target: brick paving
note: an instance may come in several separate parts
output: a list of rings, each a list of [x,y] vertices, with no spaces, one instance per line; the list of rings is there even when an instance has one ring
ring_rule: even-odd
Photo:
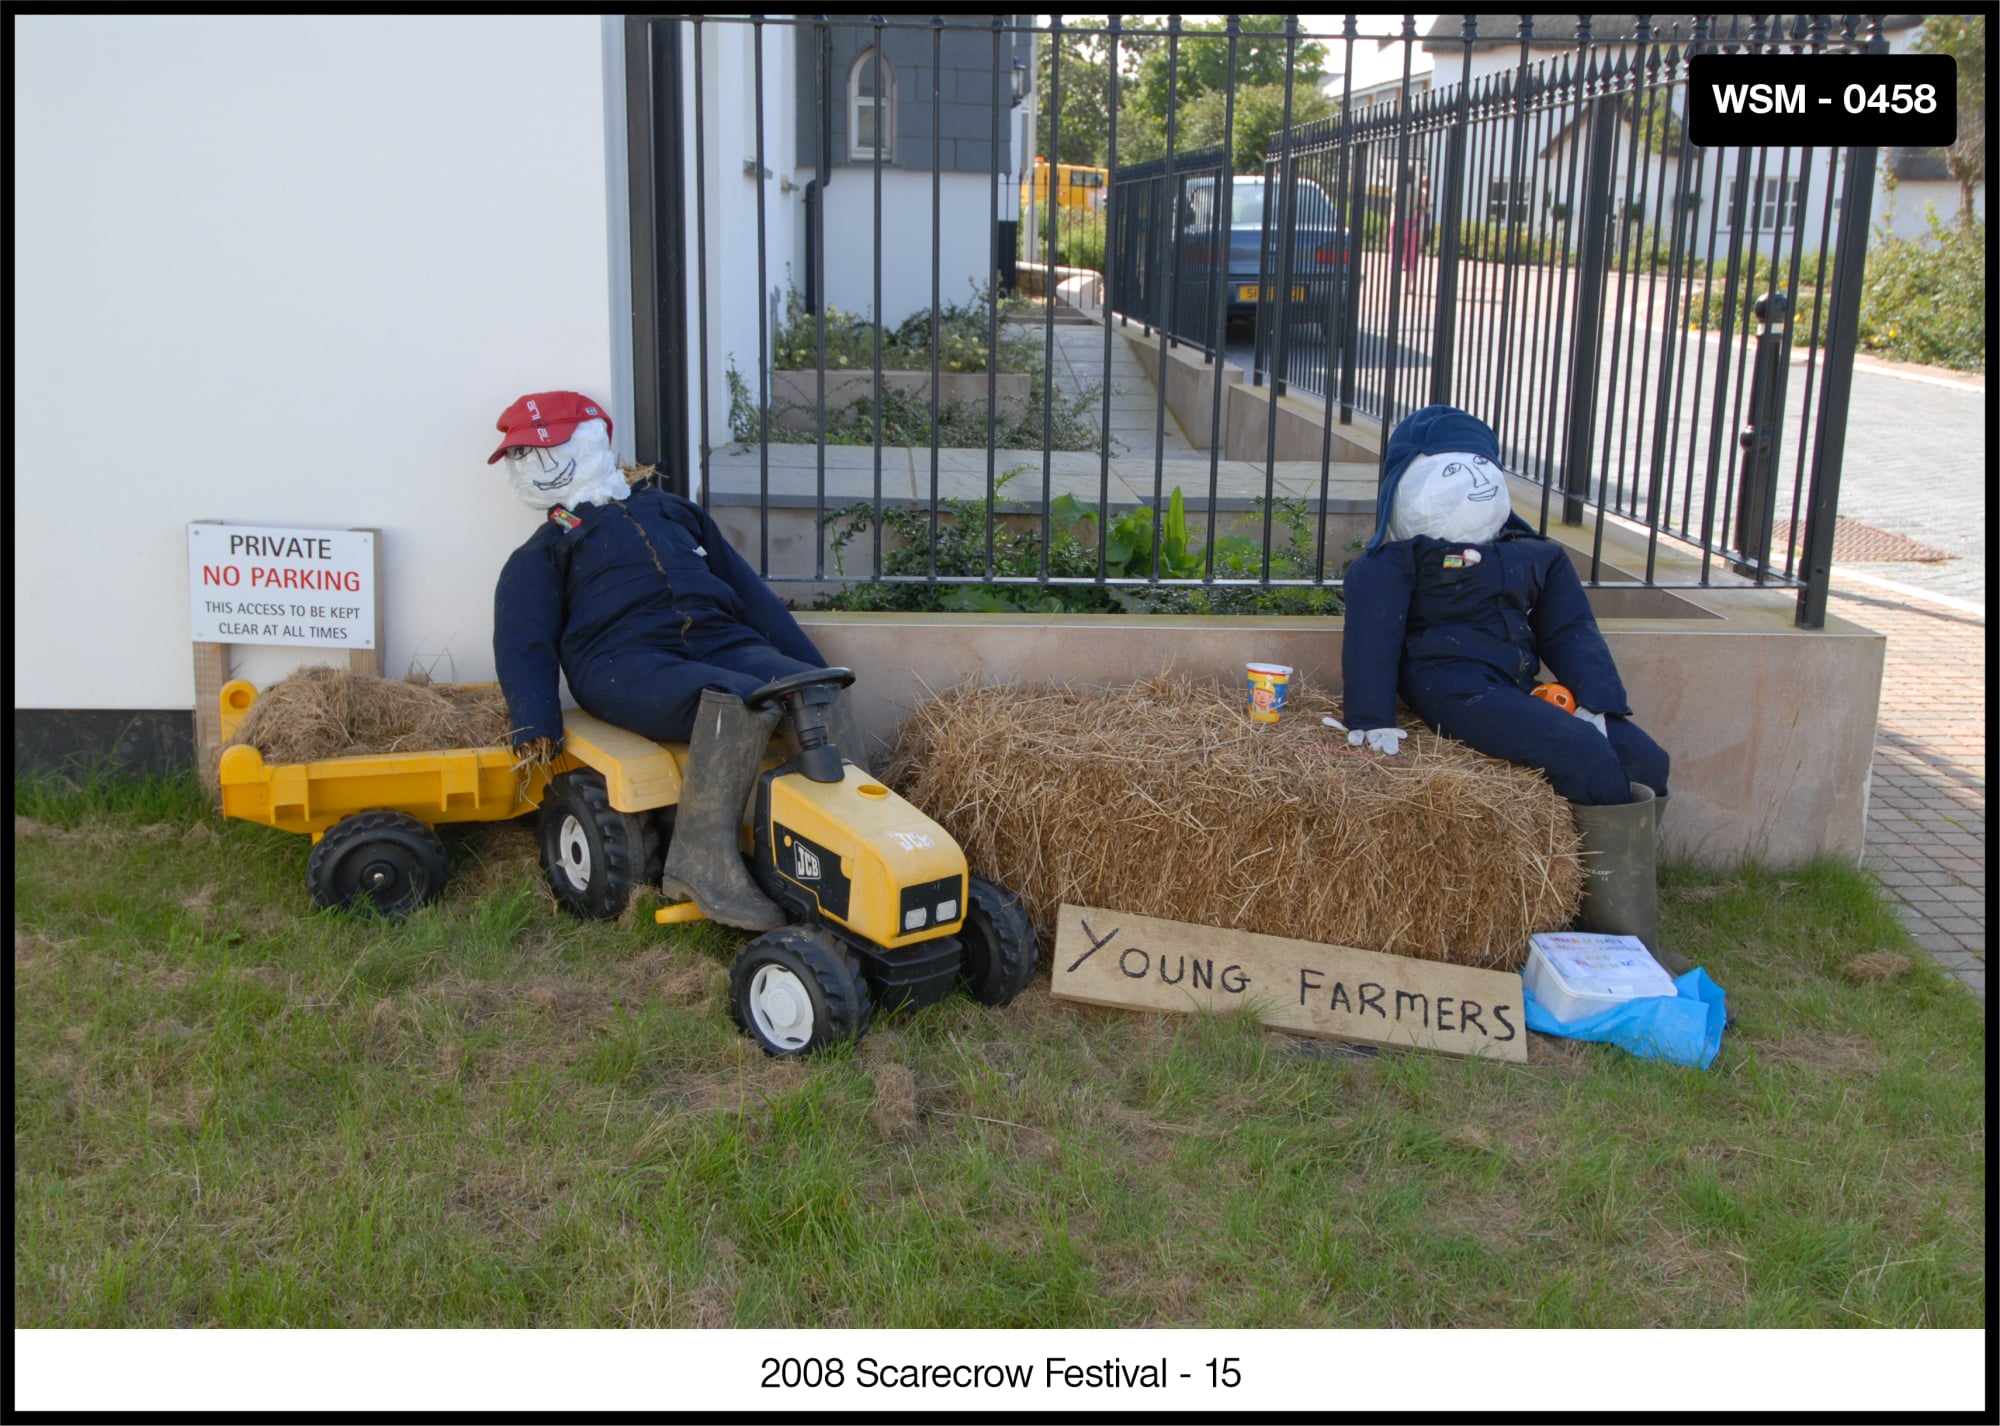
[[[1828,611],[1888,636],[1863,864],[1876,871],[1918,945],[1984,1000],[1986,950],[1986,691],[1987,652],[1985,391],[1983,377],[1862,359],[1857,365],[1839,505],[1842,514],[1954,554],[1948,563],[1836,564]]]
[[[1878,875],[1917,944],[1981,998],[1985,996],[1987,866],[1986,805],[1986,627],[1983,617],[1913,597],[1885,598],[1871,587],[1835,580],[1828,611],[1887,635],[1883,687],[1871,781],[1864,864]]]

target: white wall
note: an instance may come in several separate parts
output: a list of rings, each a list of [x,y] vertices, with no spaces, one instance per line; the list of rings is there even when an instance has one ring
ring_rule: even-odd
[[[1939,222],[1948,229],[1954,224],[1962,202],[1961,189],[1955,180],[1900,181],[1892,192],[1878,180],[1872,219],[1878,228],[1886,222],[1891,236],[1907,239],[1927,239],[1931,236],[1930,214],[1934,212]],[[1973,212],[1982,222],[1986,215],[1986,187],[1982,184],[1974,189]]]
[[[630,340],[611,320],[609,253],[625,241],[607,225],[606,33],[599,16],[118,17],[35,14],[15,22],[15,707],[164,708],[192,705],[185,525],[191,520],[383,530],[386,670],[435,666],[439,677],[491,678],[491,589],[503,559],[535,526],[487,458],[500,409],[528,390],[571,387],[609,398],[613,346]],[[268,681],[320,651],[237,647],[237,673]]]
[[[796,142],[797,69],[794,28],[777,24],[763,27],[763,164],[771,178],[744,171],[757,155],[756,104],[758,69],[750,24],[716,22],[703,24],[701,94],[706,155],[700,215],[696,215],[694,130],[687,124],[689,321],[706,303],[707,351],[691,363],[690,441],[700,442],[701,369],[707,374],[710,443],[717,448],[729,444],[727,374],[731,362],[756,394],[760,322],[768,339],[774,311],[781,313],[787,282],[803,291],[803,185],[810,172],[800,173]],[[684,93],[690,106],[695,102],[693,44],[684,46]],[[705,288],[699,284],[695,224],[705,234]],[[762,282],[759,273],[758,208],[760,186],[763,200]],[[701,467],[697,448],[689,464],[696,480]]]
[[[932,303],[932,174],[884,169],[882,176],[882,319],[892,327]],[[874,308],[874,187],[872,170],[840,167],[825,197],[826,277],[829,302],[846,311],[862,315]],[[938,300],[941,305],[966,302],[972,294],[968,283],[984,288],[992,255],[993,179],[986,173],[946,173],[939,175]]]

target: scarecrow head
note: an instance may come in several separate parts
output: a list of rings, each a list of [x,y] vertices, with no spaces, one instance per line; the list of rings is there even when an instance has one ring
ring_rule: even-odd
[[[503,436],[488,464],[503,461],[516,495],[537,511],[619,500],[631,495],[611,446],[611,420],[600,403],[577,392],[560,391],[524,396],[508,407],[495,424]]]
[[[1424,535],[1454,543],[1478,544],[1491,540],[1509,523],[1524,531],[1530,527],[1513,517],[1496,434],[1486,423],[1459,408],[1440,404],[1418,409],[1396,426],[1385,451],[1383,487],[1378,498],[1378,526],[1368,548]]]
[[[1395,491],[1388,527],[1389,538],[1399,540],[1425,535],[1455,543],[1479,544],[1493,539],[1511,511],[1501,468],[1477,453],[1447,452],[1417,457],[1404,472]]]

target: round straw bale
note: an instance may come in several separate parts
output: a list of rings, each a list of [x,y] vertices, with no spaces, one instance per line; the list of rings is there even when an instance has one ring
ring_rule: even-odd
[[[351,755],[425,751],[504,745],[511,731],[504,697],[498,686],[434,684],[421,674],[400,681],[324,665],[305,666],[261,692],[238,728],[234,741],[255,747],[272,763],[298,763]]]
[[[1315,689],[1293,685],[1277,725],[1251,723],[1240,686],[1169,674],[1107,691],[1056,685],[961,687],[918,705],[899,730],[883,776],[959,840],[974,871],[1019,893],[1047,945],[1062,901],[1480,967],[1515,969],[1524,964],[1530,934],[1567,927],[1576,912],[1583,880],[1579,842],[1569,806],[1538,772],[1490,758],[1414,724],[1394,759],[1349,747],[1346,735],[1320,724],[1339,704]]]

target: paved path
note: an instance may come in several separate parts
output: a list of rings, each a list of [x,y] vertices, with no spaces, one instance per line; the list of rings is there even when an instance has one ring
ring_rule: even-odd
[[[1836,565],[1829,612],[1887,635],[1864,864],[1877,872],[1918,944],[1984,1000],[1986,944],[1986,688],[1988,604],[1986,573],[1986,390],[1982,376],[1890,364],[1863,357],[1857,363],[1839,503],[1840,513],[1870,526],[1914,539],[1955,556],[1940,563],[1863,563]]]
[[[1158,388],[1132,353],[1122,332],[1114,328],[1109,346],[1109,391],[1108,426],[1114,455],[1153,455],[1157,449],[1169,460],[1206,459],[1189,440],[1172,412],[1159,401]],[[1105,423],[1106,328],[1095,321],[1087,323],[1063,324],[1055,326],[1055,387],[1058,395],[1072,399],[1089,391],[1093,396],[1089,409],[1098,422]],[[1072,284],[1065,284],[1064,295],[1084,304],[1082,310],[1095,312],[1097,304]]]
[[[1896,902],[1899,915],[1920,946],[1983,999],[1985,994],[1986,914],[1986,626],[1983,617],[1913,596],[1886,596],[1876,588],[1836,579],[1829,612],[1888,635],[1883,687],[1871,781],[1865,865],[1873,869]]]

